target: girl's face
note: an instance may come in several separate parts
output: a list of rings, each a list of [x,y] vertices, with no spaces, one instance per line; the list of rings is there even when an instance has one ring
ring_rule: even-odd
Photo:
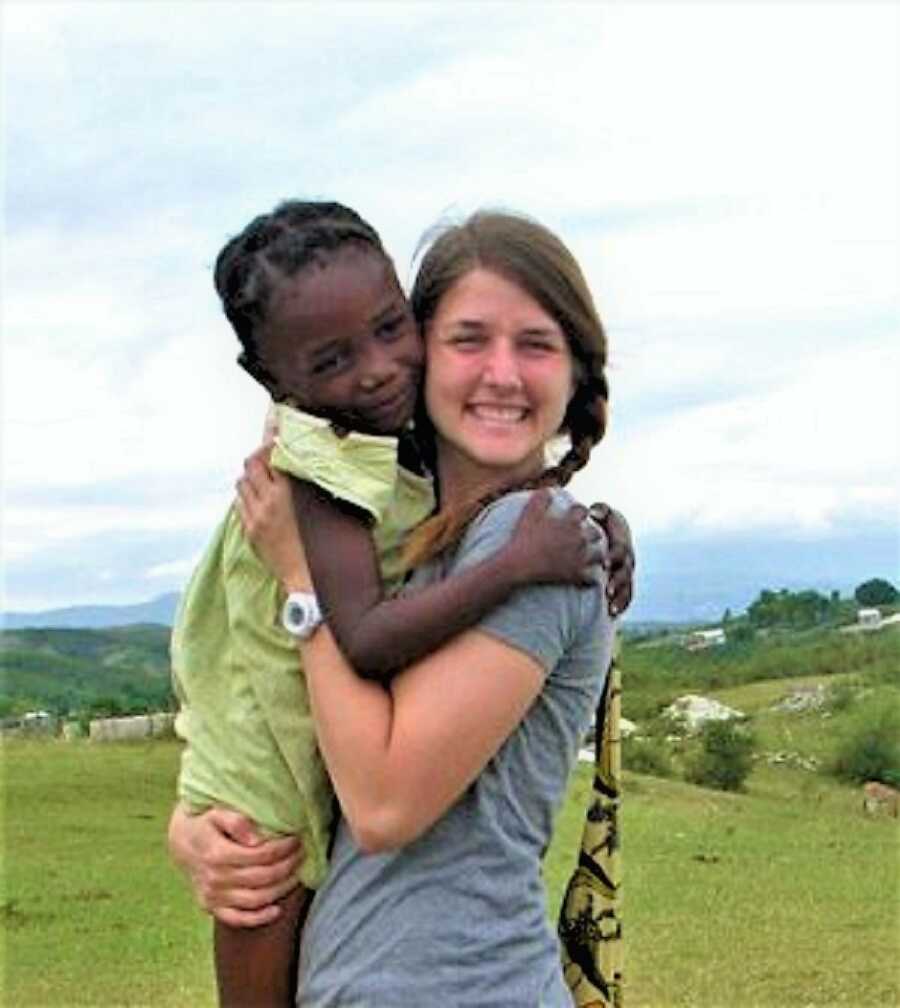
[[[258,334],[260,358],[275,381],[274,396],[350,429],[377,434],[397,434],[413,415],[423,363],[423,347],[392,265],[383,255],[349,246],[321,265],[311,264],[275,289],[269,305],[268,316]]]
[[[508,482],[533,476],[544,468],[544,446],[560,429],[573,388],[574,368],[572,355],[561,327],[524,289],[493,271],[477,267],[462,277],[444,294],[426,331],[427,364],[425,386],[426,407],[436,430],[439,464],[465,465],[467,473],[480,473],[485,480]]]

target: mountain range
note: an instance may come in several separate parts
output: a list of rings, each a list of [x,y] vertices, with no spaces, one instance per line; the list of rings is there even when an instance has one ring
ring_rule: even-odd
[[[763,589],[813,589],[828,595],[837,590],[843,598],[852,596],[855,586],[872,577],[883,577],[896,584],[900,563],[896,528],[867,532],[853,529],[822,539],[804,539],[793,536],[763,539],[751,535],[709,538],[643,536],[638,542],[634,602],[622,620],[633,631],[638,624],[661,623],[699,624],[717,622],[727,608],[734,616],[745,610]],[[172,625],[180,593],[174,590],[141,603],[79,605],[28,612],[7,612],[0,617],[0,626],[9,629],[29,627],[94,628],[120,627],[139,623]]]
[[[2,629],[37,628],[81,628],[94,629],[129,626],[136,624],[159,624],[171,627],[180,596],[177,592],[162,594],[146,602],[127,605],[88,605],[51,609],[35,612],[10,612],[2,614]]]

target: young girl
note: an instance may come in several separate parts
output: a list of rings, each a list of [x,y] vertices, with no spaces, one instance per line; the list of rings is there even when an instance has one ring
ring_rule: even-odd
[[[298,668],[297,639],[308,636],[324,616],[343,651],[361,675],[382,680],[470,626],[524,584],[537,582],[590,583],[599,556],[597,540],[580,507],[559,518],[547,514],[549,498],[538,494],[524,512],[508,545],[495,556],[417,593],[391,596],[402,580],[399,550],[408,532],[431,513],[435,502],[408,428],[417,400],[423,361],[423,348],[392,265],[375,231],[353,211],[336,203],[287,202],[253,221],[222,249],[215,266],[215,286],[243,349],[238,362],[272,394],[277,435],[269,464],[292,475],[297,515],[317,593],[285,595],[246,541],[236,509],[231,507],[185,591],[172,639],[173,678],[181,706],[177,728],[186,741],[179,781],[179,799],[193,814],[221,804],[245,813],[268,835],[299,835],[304,852],[298,888],[286,898],[277,922],[258,929],[233,928],[216,920],[214,938],[219,995],[222,1005],[286,1005],[291,1003],[298,926],[306,896],[324,877],[333,803],[330,783],[317,749],[305,685]]]

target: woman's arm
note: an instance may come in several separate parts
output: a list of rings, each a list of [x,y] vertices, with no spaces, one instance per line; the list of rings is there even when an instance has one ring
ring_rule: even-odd
[[[301,647],[311,704],[321,747],[344,814],[361,849],[370,853],[407,844],[435,822],[464,791],[519,723],[542,688],[543,670],[534,658],[477,630],[466,632],[396,677],[388,690],[358,678],[342,656],[326,627]]]
[[[394,679],[390,689],[359,679],[344,659],[326,627],[302,645],[304,668],[320,743],[345,816],[360,846],[370,852],[407,844],[437,820],[474,779],[515,728],[541,690],[545,670],[535,657],[477,629],[465,632],[428,657],[415,663]],[[286,480],[277,473],[241,489],[241,510],[252,541],[270,567],[290,590],[310,590],[311,583],[294,526]],[[559,588],[532,588],[551,597]],[[242,482],[254,483],[252,472]]]

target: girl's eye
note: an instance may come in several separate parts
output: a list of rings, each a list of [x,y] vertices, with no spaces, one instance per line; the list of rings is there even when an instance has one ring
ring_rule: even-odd
[[[349,353],[342,351],[336,351],[326,357],[318,359],[312,367],[312,371],[314,375],[325,375],[337,372],[349,363]]]
[[[381,338],[391,341],[400,337],[409,317],[406,313],[402,313],[389,319],[379,326],[377,332]]]

